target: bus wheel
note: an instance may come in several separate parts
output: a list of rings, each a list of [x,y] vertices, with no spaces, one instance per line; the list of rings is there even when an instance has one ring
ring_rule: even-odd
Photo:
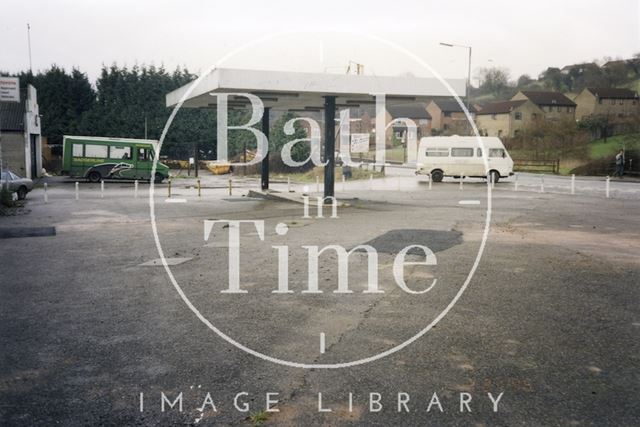
[[[162,174],[158,173],[155,174],[154,183],[160,183],[164,180],[164,176]]]
[[[431,179],[435,182],[441,182],[443,179],[444,175],[442,171],[440,170],[435,170],[431,172]]]
[[[500,174],[495,170],[491,170],[490,173],[490,177],[493,183],[498,183],[500,178]]]
[[[93,171],[89,173],[87,177],[90,182],[95,183],[100,182],[101,178],[101,177],[100,173],[96,171]]]

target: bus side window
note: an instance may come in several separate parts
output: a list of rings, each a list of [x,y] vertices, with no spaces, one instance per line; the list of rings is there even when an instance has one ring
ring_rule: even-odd
[[[106,159],[108,156],[108,147],[107,145],[85,144],[85,157],[92,158],[97,158]]]
[[[110,153],[109,158],[114,159],[131,159],[131,147],[114,146],[110,146]]]
[[[148,153],[148,149],[142,148],[138,148],[138,161],[148,161],[149,159]]]
[[[73,144],[72,153],[72,157],[83,157],[83,145],[81,144]]]
[[[506,156],[505,150],[503,149],[490,149],[489,152],[489,157],[500,157],[505,158]]]

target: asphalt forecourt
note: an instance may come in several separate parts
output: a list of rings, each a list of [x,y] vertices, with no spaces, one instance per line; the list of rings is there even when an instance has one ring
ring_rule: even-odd
[[[306,425],[389,424],[582,425],[598,420],[607,425],[632,425],[639,415],[633,401],[640,391],[637,372],[640,264],[640,200],[611,183],[609,200],[602,191],[550,192],[513,190],[514,182],[497,182],[491,195],[491,220],[486,245],[469,285],[448,313],[424,335],[385,357],[345,369],[302,369],[272,362],[248,353],[216,334],[187,305],[167,275],[165,263],[186,298],[208,322],[237,343],[269,357],[297,363],[326,365],[355,361],[380,354],[402,344],[430,324],[454,298],[472,268],[482,243],[489,203],[487,185],[479,181],[432,183],[415,183],[415,177],[390,177],[378,180],[336,184],[338,218],[332,218],[331,205],[325,207],[320,218],[314,204],[305,215],[303,191],[313,203],[315,184],[275,183],[270,187],[293,198],[292,202],[247,196],[257,185],[257,180],[234,178],[230,196],[227,177],[202,177],[200,197],[195,180],[173,180],[170,198],[167,184],[155,185],[155,220],[164,262],[156,246],[150,220],[148,184],[139,184],[137,198],[131,183],[79,184],[77,200],[74,183],[51,183],[45,204],[43,187],[28,195],[29,214],[0,218],[1,228],[22,227],[26,235],[0,239],[2,294],[0,298],[3,371],[0,387],[2,423],[31,425],[84,424],[156,425],[169,423]],[[377,288],[373,289],[366,250],[349,254],[348,288],[340,288],[337,255],[329,250],[318,258],[316,293],[309,272],[309,246],[339,245],[347,250],[366,244],[377,250]],[[438,263],[426,266],[407,264],[425,258],[410,250],[405,255],[403,283],[393,273],[401,250],[412,243],[429,247]],[[229,253],[240,248],[240,293],[230,292]],[[240,221],[237,248],[229,237],[235,230],[229,220]],[[52,226],[55,232],[35,236],[27,230]],[[286,282],[278,265],[288,259]]]

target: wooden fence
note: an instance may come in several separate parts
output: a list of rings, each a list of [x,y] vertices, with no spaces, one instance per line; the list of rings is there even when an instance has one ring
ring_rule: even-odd
[[[543,172],[556,174],[560,173],[559,172],[560,159],[548,160],[542,160],[520,159],[513,159],[514,163],[514,170],[524,172]]]

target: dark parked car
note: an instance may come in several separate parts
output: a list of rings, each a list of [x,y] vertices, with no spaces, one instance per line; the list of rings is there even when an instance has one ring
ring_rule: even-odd
[[[7,188],[11,192],[16,192],[19,200],[21,200],[26,198],[27,193],[31,191],[34,185],[32,180],[28,178],[23,178],[10,171],[3,171],[0,176],[0,182],[1,188]]]

